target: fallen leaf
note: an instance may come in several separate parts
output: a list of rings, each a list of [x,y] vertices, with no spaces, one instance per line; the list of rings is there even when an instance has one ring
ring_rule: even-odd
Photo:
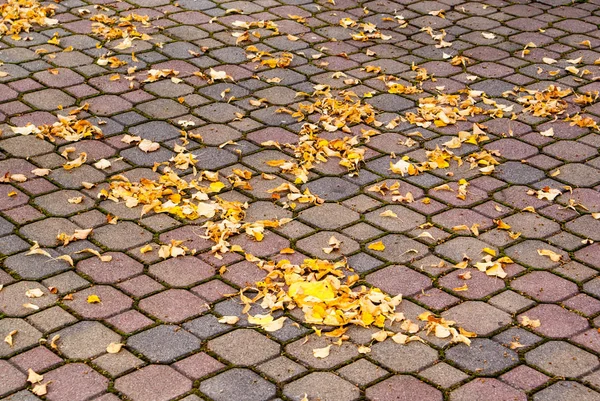
[[[12,330],[12,331],[8,333],[8,335],[4,338],[4,342],[5,342],[12,348],[14,344],[13,339],[14,341],[13,336],[15,336],[18,332],[18,330]]]
[[[313,349],[313,354],[315,358],[323,359],[329,356],[330,352],[331,344],[327,346],[326,347]]]
[[[561,260],[562,259],[562,255],[556,253],[550,250],[544,249],[538,249],[537,252],[540,256],[548,256],[553,262],[557,262]]]
[[[25,295],[29,298],[38,298],[43,296],[44,294],[44,293],[41,289],[37,288],[33,288],[35,289],[30,289],[25,292]]]
[[[52,382],[47,382],[49,383],[39,384],[35,384],[31,391],[34,394],[40,396],[46,395],[47,393],[47,386]]]
[[[37,374],[32,368],[28,369],[28,375],[27,382],[29,382],[32,384],[38,383],[42,381],[43,379],[43,375]]]
[[[381,242],[383,241],[379,241],[369,245],[368,248],[369,249],[377,251],[381,251],[385,250],[385,245]]]
[[[540,320],[538,319],[531,319],[525,315],[521,317],[521,324],[525,327],[536,328],[541,326]]]
[[[87,303],[93,304],[98,303],[102,303],[98,295],[92,294],[87,297]]]
[[[219,317],[218,322],[224,324],[235,325],[240,319],[239,317],[235,316],[224,316],[220,318]]]
[[[110,354],[114,354],[119,353],[124,344],[120,343],[114,343],[112,342],[107,346],[106,351]]]

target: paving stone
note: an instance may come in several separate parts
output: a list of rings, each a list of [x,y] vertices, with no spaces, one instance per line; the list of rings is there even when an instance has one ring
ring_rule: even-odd
[[[576,399],[584,401],[596,401],[600,400],[600,394],[578,383],[570,381],[560,381],[534,394],[533,399],[535,401],[555,401],[571,399]]]
[[[427,345],[419,342],[412,342],[406,345],[401,345],[394,342],[386,341],[371,346],[372,350],[369,355],[384,366],[397,373],[405,373],[419,371],[432,364],[438,359],[438,353],[434,349]]]
[[[462,381],[468,378],[469,376],[463,372],[443,362],[434,365],[420,372],[419,375],[444,388],[449,388]]]
[[[169,366],[159,365],[150,365],[120,378],[115,381],[115,389],[128,397],[134,401],[150,400],[155,401],[166,401],[184,394],[190,390],[192,386],[192,382]]]
[[[459,344],[446,351],[446,358],[462,368],[473,374],[489,375],[493,375],[519,363],[518,355],[514,352],[489,339],[477,338],[472,340],[471,345]]]
[[[490,378],[478,378],[453,391],[450,396],[451,401],[524,401],[528,399],[524,392],[515,389],[503,383],[496,379]]]
[[[234,368],[226,371],[209,379],[202,381],[199,388],[201,392],[205,394],[215,401],[227,401],[237,399],[242,399],[250,401],[265,401],[270,399],[275,396],[275,386],[265,380],[255,373],[247,369]],[[233,382],[237,384],[234,386],[229,385]]]
[[[453,307],[447,311],[442,313],[442,317],[451,320],[456,321],[456,325],[463,328],[468,331],[472,331],[481,336],[486,336],[511,323],[512,320],[510,315],[483,302],[477,301],[468,301]]]
[[[504,281],[496,277],[489,276],[479,270],[471,268],[466,269],[458,269],[439,279],[438,282],[442,287],[450,291],[460,287],[466,284],[468,287],[467,291],[454,291],[456,295],[469,299],[479,299],[484,298],[505,288]],[[461,279],[461,274],[464,274],[468,272],[471,274],[471,278],[468,280]]]
[[[26,322],[25,320],[16,318],[4,318],[0,320],[0,333],[6,333],[5,337],[12,331],[17,330],[17,333],[13,337],[13,346],[9,346],[7,342],[3,341],[0,345],[0,357],[4,357],[18,353],[29,348],[38,343],[38,339],[42,338],[42,333]]]
[[[278,344],[256,331],[248,329],[238,329],[233,331],[212,340],[207,343],[208,348],[216,354],[234,364],[238,366],[250,366],[255,365],[279,354],[280,348]]]
[[[111,377],[115,377],[144,365],[144,361],[136,357],[131,353],[124,349],[121,349],[117,354],[105,354],[93,360],[93,364],[97,366],[104,371],[108,373]]]
[[[174,287],[187,287],[193,285],[214,275],[214,269],[210,266],[197,258],[188,256],[170,259],[151,266],[147,271],[150,275],[167,284]]]
[[[320,399],[324,401],[350,401],[357,400],[360,395],[359,388],[355,386],[332,373],[328,372],[314,372],[302,378],[284,386],[283,393],[292,400],[296,401],[300,401],[305,394],[310,398]]]
[[[190,292],[185,290],[175,289],[170,289],[144,299],[139,302],[139,306],[142,310],[155,317],[163,321],[170,323],[178,323],[191,317],[196,316],[207,310],[205,303],[199,298]]]
[[[86,319],[92,319],[96,320],[110,317],[131,308],[133,301],[121,292],[109,286],[95,286],[73,294],[73,300],[67,303],[67,307],[79,315]],[[101,302],[97,303],[92,303],[88,302],[88,297],[95,295],[100,298]]]
[[[52,382],[47,388],[48,392],[45,398],[51,401],[69,400],[78,401],[84,401],[100,394],[106,391],[109,381],[104,377],[85,364],[79,363],[72,363],[63,366],[44,374],[44,382]]]
[[[143,272],[143,265],[125,254],[118,252],[108,252],[103,255],[112,256],[111,260],[107,262],[102,262],[99,258],[93,257],[78,262],[76,266],[77,271],[81,272],[92,279],[95,283],[102,284],[110,284],[117,283],[129,278],[137,275]]]
[[[540,326],[533,329],[538,334],[555,339],[567,338],[589,327],[588,321],[584,318],[572,312],[566,310],[557,305],[549,304],[540,304],[518,316],[520,322],[524,315],[531,319],[536,319],[540,321]]]
[[[0,396],[5,396],[25,386],[26,382],[27,376],[14,367],[10,365],[7,361],[0,360],[0,369],[2,372],[3,379],[0,385]]]
[[[127,343],[128,347],[142,354],[151,361],[157,363],[167,363],[189,354],[199,349],[200,343],[197,338],[186,331],[171,325],[161,325],[129,337]]]
[[[549,377],[525,365],[521,365],[502,375],[500,379],[506,383],[518,389],[529,391],[546,383],[549,379]]]
[[[152,234],[132,222],[123,221],[118,223],[115,225],[107,225],[97,229],[92,232],[92,238],[108,248],[112,250],[124,250],[136,246],[144,244],[152,240]]]
[[[10,359],[10,362],[22,371],[27,372],[29,368],[37,372],[45,371],[63,362],[64,361],[52,352],[43,346],[40,346],[15,356]]]
[[[45,333],[61,328],[69,324],[76,322],[78,319],[58,306],[56,306],[31,315],[27,319],[27,321],[38,329]]]
[[[328,369],[339,365],[359,355],[355,345],[344,343],[340,346],[332,345],[328,358],[316,358],[313,354],[313,349],[318,348],[322,348],[332,344],[333,341],[325,337],[317,337],[315,334],[308,337],[309,341],[302,339],[296,341],[286,346],[285,349],[288,354],[296,358],[308,366],[318,369]]]
[[[23,304],[31,304],[35,305],[40,309],[44,309],[55,303],[57,297],[46,288],[35,282],[25,281],[20,282],[7,286],[0,291],[0,312],[9,317],[21,317],[35,313],[34,309],[24,307]],[[25,294],[31,290],[41,290],[43,294],[41,297],[31,298]]]
[[[306,371],[306,368],[290,359],[283,356],[277,357],[261,364],[257,367],[260,371],[278,382],[286,381]]]
[[[431,279],[424,275],[416,272],[404,266],[393,265],[377,271],[368,275],[365,279],[371,284],[383,290],[389,294],[395,296],[400,294],[404,296],[410,297],[415,295],[426,289],[430,288],[432,284]]]
[[[74,359],[88,359],[106,353],[107,346],[111,343],[117,343],[121,341],[121,336],[97,322],[89,321],[81,321],[73,325],[57,332],[50,336],[59,335],[59,341],[57,341],[58,351],[67,358]]]
[[[316,227],[328,230],[334,230],[358,220],[360,216],[359,214],[341,205],[332,203],[327,203],[319,206],[314,206],[304,210],[297,216],[302,220]]]
[[[578,292],[578,288],[576,284],[548,272],[541,272],[532,272],[518,278],[511,282],[511,287],[515,290],[526,294],[541,302],[557,302],[570,297]]]
[[[595,369],[599,364],[597,356],[582,350],[566,342],[560,341],[550,341],[528,352],[525,356],[527,363],[544,371],[548,372],[553,376],[557,376],[573,378],[581,376]]]
[[[356,193],[359,187],[343,179],[335,177],[325,177],[309,182],[306,186],[311,192],[328,201],[337,201],[348,197]]]
[[[175,363],[171,365],[175,369],[192,380],[196,380],[213,373],[225,367],[225,365],[205,353],[197,353]]]
[[[416,397],[421,400],[428,401],[441,401],[443,397],[441,392],[433,387],[426,384],[411,376],[403,375],[396,375],[367,389],[366,394],[369,399],[380,401],[388,400],[409,401]]]
[[[489,303],[492,305],[509,313],[517,313],[535,304],[535,302],[527,298],[512,291],[507,290],[489,299]]]

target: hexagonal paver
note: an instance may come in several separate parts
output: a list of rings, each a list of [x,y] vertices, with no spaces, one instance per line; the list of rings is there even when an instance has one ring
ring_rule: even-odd
[[[300,401],[305,395],[312,399],[318,399],[324,401],[353,401],[358,399],[360,395],[360,390],[355,386],[332,373],[328,372],[314,372],[300,379],[285,385],[283,393],[293,401]]]
[[[328,201],[338,201],[356,193],[358,186],[340,178],[334,177],[325,177],[309,182],[306,186],[311,192]]]
[[[486,254],[482,251],[485,247],[494,249],[489,245],[475,238],[467,238],[459,237],[446,242],[435,247],[435,252],[457,263],[461,262],[465,255],[476,263],[482,259]]]
[[[152,265],[148,270],[149,274],[171,286],[176,287],[187,287],[206,279],[214,275],[214,268],[197,258],[190,256],[174,258]]]
[[[0,291],[0,312],[9,317],[22,317],[34,313],[35,309],[23,307],[26,304],[31,304],[36,306],[41,310],[53,304],[56,300],[57,296],[53,294],[45,287],[35,282],[27,281],[20,281],[20,282],[7,286]],[[39,297],[32,295],[31,297],[27,296],[27,291],[41,291],[43,295]]]
[[[98,322],[86,321],[81,321],[54,334],[61,336],[57,342],[59,352],[67,358],[76,359],[87,359],[106,353],[107,346],[111,343],[118,343],[122,337]]]
[[[51,383],[47,388],[48,392],[45,398],[51,401],[73,400],[74,401],[85,401],[106,391],[108,386],[109,380],[93,370],[92,368],[82,363],[71,363],[63,366],[44,374],[44,383]]]
[[[372,350],[369,355],[384,366],[397,373],[402,373],[415,372],[425,368],[438,360],[438,352],[428,345],[415,341],[405,345],[398,344],[392,341],[384,341],[371,346]]]
[[[528,352],[525,356],[527,363],[549,373],[553,376],[567,377],[572,378],[579,377],[593,370],[600,365],[598,357],[575,346],[563,341],[550,341]]]
[[[0,371],[2,371],[2,375],[3,379],[0,383],[0,396],[4,396],[9,394],[23,387],[27,384],[26,380],[27,376],[14,367],[6,361],[0,359]]]
[[[560,230],[560,225],[557,223],[533,213],[519,213],[503,219],[504,223],[508,224],[514,232],[521,232],[524,237],[529,238],[546,238]]]
[[[182,289],[171,289],[143,299],[139,302],[139,306],[142,310],[155,317],[163,321],[171,323],[178,323],[191,317],[196,316],[207,310],[207,307],[204,301],[190,292]]]
[[[400,295],[410,297],[419,293],[426,289],[431,287],[432,283],[430,278],[422,274],[416,272],[404,266],[389,266],[376,272],[370,274],[366,277],[366,281],[393,296]]]
[[[477,301],[467,301],[450,309],[442,314],[444,318],[455,321],[457,326],[462,327],[468,331],[472,331],[482,336],[486,336],[499,329],[510,324],[513,321],[510,315],[483,302]]]
[[[93,257],[77,262],[76,269],[80,272],[91,278],[95,282],[101,284],[116,283],[137,275],[143,272],[143,265],[125,254],[118,252],[108,252],[103,255],[112,256],[111,260],[107,262],[101,261],[98,257]]]
[[[235,368],[226,371],[209,379],[202,381],[199,388],[201,392],[216,401],[244,400],[251,401],[265,401],[275,396],[276,390],[275,385],[268,382],[255,373],[250,370]],[[235,385],[230,384],[235,383]]]
[[[560,265],[560,261],[552,261],[548,256],[540,255],[537,250],[548,250],[561,255],[563,260],[568,260],[568,254],[564,251],[556,247],[537,240],[527,240],[505,250],[505,252],[512,260],[524,265],[534,267],[538,269],[551,269]]]
[[[306,254],[323,259],[336,259],[344,255],[349,255],[359,250],[360,246],[357,242],[346,236],[332,231],[322,231],[300,240],[296,244],[298,248]],[[323,248],[329,247],[329,241],[332,236],[341,242],[340,249],[327,254],[323,252]]]
[[[589,324],[587,320],[579,315],[562,308],[560,306],[551,304],[541,304],[519,315],[519,323],[525,316],[531,319],[540,321],[540,326],[533,328],[534,331],[544,336],[557,339],[562,338],[568,338],[588,328]]]
[[[473,268],[467,268],[465,269],[457,269],[442,277],[437,281],[442,287],[450,291],[454,291],[456,295],[469,299],[480,299],[505,288],[505,284],[503,280],[493,276],[489,276],[483,272]],[[468,273],[472,276],[469,280],[465,280],[461,277]],[[467,290],[462,290],[462,286],[467,285]],[[455,289],[461,289],[460,291]]]
[[[516,389],[496,379],[490,378],[483,378],[479,379],[476,379],[455,390],[451,394],[450,399],[453,401],[526,401],[527,397],[525,393]]]
[[[271,358],[279,354],[280,346],[275,342],[269,339],[256,331],[249,329],[238,329],[216,338],[207,343],[207,347],[216,354],[236,365],[243,366],[252,366]]]
[[[120,378],[115,381],[115,389],[129,398],[134,401],[168,401],[185,393],[190,390],[192,386],[192,382],[172,368],[164,365],[150,365]]]
[[[405,401],[411,401],[415,399],[426,401],[441,401],[443,397],[440,391],[411,376],[405,375],[396,375],[371,387],[366,390],[366,394],[369,399],[375,401],[386,401],[390,400]]]
[[[489,339],[477,338],[472,340],[471,345],[459,344],[446,351],[446,358],[453,362],[461,368],[467,370],[472,374],[493,375],[519,363],[519,359],[517,353]]]
[[[67,303],[67,307],[86,319],[105,319],[115,315],[131,308],[133,301],[121,292],[109,286],[99,285],[101,286],[95,286],[73,294],[73,300]],[[88,298],[94,295],[100,298],[100,302],[96,303],[92,303],[88,302]]]
[[[153,362],[160,363],[169,363],[193,352],[198,350],[201,344],[199,340],[193,335],[177,326],[169,325],[161,325],[131,336],[127,339],[127,346],[140,353]]]
[[[301,361],[307,365],[317,369],[327,369],[341,364],[359,355],[356,346],[345,342],[340,346],[332,345],[330,349],[330,355],[326,358],[316,358],[313,354],[313,349],[318,348],[323,348],[332,344],[333,341],[325,337],[319,337],[313,335],[307,338],[310,340],[307,343],[306,339],[300,339],[290,344],[285,347],[286,352]]]
[[[571,381],[560,381],[534,394],[533,399],[535,401],[550,401],[573,400],[600,401],[600,394],[579,383]]]
[[[20,352],[35,345],[42,336],[42,333],[22,319],[12,318],[4,318],[0,320],[0,333],[5,333],[4,337],[15,330],[18,332],[13,336],[13,345],[11,346],[5,341],[0,342],[0,357],[5,357],[9,355],[15,354]]]
[[[152,240],[152,234],[134,223],[125,221],[121,221],[114,225],[106,225],[94,230],[91,237],[111,250],[123,250],[147,243]]]
[[[548,272],[532,272],[518,278],[511,282],[511,287],[518,291],[526,294],[541,302],[556,302],[564,300],[574,295],[578,292],[578,288],[576,284]]]
[[[389,205],[376,210],[365,215],[365,219],[369,222],[389,232],[404,232],[413,229],[422,224],[426,221],[425,217],[402,206],[394,205]],[[397,215],[397,217],[389,217],[381,216],[381,214],[389,210]]]
[[[319,228],[330,230],[334,230],[338,228],[349,224],[359,219],[361,215],[341,205],[332,203],[328,203],[318,206],[314,206],[303,211],[297,216],[304,221]]]
[[[405,263],[423,258],[428,254],[428,248],[424,245],[403,235],[395,235],[393,234],[384,236],[377,241],[373,241],[373,243],[381,241],[386,248],[382,251],[378,251],[370,250],[371,253],[377,256],[385,259],[393,263]]]

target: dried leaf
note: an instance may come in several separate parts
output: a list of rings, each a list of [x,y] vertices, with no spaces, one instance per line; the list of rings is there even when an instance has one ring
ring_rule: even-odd
[[[119,353],[124,344],[120,343],[114,343],[112,342],[107,346],[106,351],[110,354],[114,354]]]
[[[313,354],[315,358],[323,359],[329,356],[330,352],[331,344],[327,346],[322,348],[317,348],[313,349]]]

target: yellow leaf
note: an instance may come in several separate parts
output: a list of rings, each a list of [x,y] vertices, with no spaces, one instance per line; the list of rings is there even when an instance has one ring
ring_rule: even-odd
[[[91,304],[98,303],[102,302],[101,301],[100,298],[96,295],[92,294],[94,295],[89,295],[87,298],[87,302]]]
[[[124,344],[120,343],[112,343],[112,342],[107,346],[106,351],[110,354],[114,354],[119,353],[121,349]]]
[[[225,184],[219,181],[215,182],[212,182],[209,187],[210,191],[211,192],[215,193],[219,193],[225,186]]]
[[[32,390],[30,391],[34,394],[40,396],[46,395],[47,393],[47,387],[50,382],[42,384],[35,384]]]
[[[486,248],[488,247],[484,248],[483,249],[482,251],[492,256],[496,256],[496,251],[490,248]]]
[[[62,260],[66,261],[69,265],[73,267],[74,266],[74,262],[70,255],[62,255],[58,257],[55,259]]]
[[[327,346],[322,348],[317,348],[313,349],[313,354],[315,358],[323,359],[329,356],[331,345],[331,344]]]
[[[4,342],[5,342],[12,348],[14,343],[13,342],[13,336],[15,336],[18,332],[18,330],[12,330],[12,331],[8,333],[8,335],[4,338]]]
[[[468,286],[466,283],[463,286],[459,287],[453,288],[453,291],[457,292],[461,292],[468,291]]]
[[[28,368],[28,375],[27,382],[29,382],[33,384],[41,382],[43,379],[43,375],[38,374],[30,368],[29,370]]]
[[[535,328],[540,327],[541,324],[539,319],[531,319],[525,315],[521,317],[521,324],[526,327]]]
[[[369,249],[377,251],[381,251],[385,250],[385,245],[381,242],[383,241],[379,241],[369,245],[368,248]]]
[[[557,262],[561,260],[562,258],[562,256],[550,250],[544,249],[538,249],[537,252],[540,256],[548,256],[552,261]]]
[[[385,217],[389,217],[396,218],[398,217],[397,214],[390,210],[386,210],[380,214],[380,216]]]

